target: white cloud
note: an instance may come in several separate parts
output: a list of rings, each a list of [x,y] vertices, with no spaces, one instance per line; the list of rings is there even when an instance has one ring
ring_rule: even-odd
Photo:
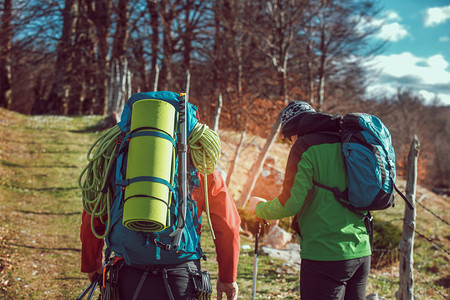
[[[397,22],[393,22],[393,23],[382,25],[380,32],[376,35],[377,38],[389,41],[394,42],[398,41],[408,36],[408,31],[401,24]]]
[[[390,10],[386,12],[385,15],[384,19],[386,20],[395,21],[400,21],[403,19],[394,11]]]
[[[443,56],[439,54],[426,58],[417,57],[409,52],[405,52],[401,54],[381,55],[375,58],[376,64],[382,71],[384,73],[396,77],[416,76],[421,79],[422,82],[429,84],[439,84],[450,83],[450,72],[446,70],[448,66],[448,63]]]
[[[368,89],[369,94],[379,93],[381,91],[388,94],[395,94],[398,87],[410,89],[415,91],[428,101],[432,101],[436,96],[440,98],[444,104],[450,105],[450,75],[449,64],[442,55],[438,54],[430,57],[418,57],[408,52],[399,54],[385,55],[378,55],[372,62],[373,66],[377,68],[377,75],[373,77],[373,82]]]
[[[425,11],[424,18],[424,25],[425,27],[429,27],[436,26],[442,23],[445,23],[449,18],[450,20],[450,5],[448,6],[440,7],[436,7],[430,8]]]
[[[399,21],[403,19],[394,11],[388,11],[379,19],[373,19],[363,24],[362,28],[366,27],[373,28],[379,27],[380,28],[379,32],[374,36],[377,38],[383,40],[394,42],[398,41],[408,36],[409,34],[407,30]]]
[[[448,42],[450,40],[448,36],[443,36],[439,38],[439,41],[442,42]]]

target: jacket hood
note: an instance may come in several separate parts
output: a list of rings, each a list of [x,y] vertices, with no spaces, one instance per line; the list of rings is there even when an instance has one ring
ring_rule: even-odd
[[[327,131],[335,132],[339,132],[340,128],[340,123],[342,119],[342,116],[316,112],[309,113],[304,113],[302,117],[296,124],[291,124],[296,127],[291,128],[295,130],[297,135],[300,136],[306,135],[311,133]]]

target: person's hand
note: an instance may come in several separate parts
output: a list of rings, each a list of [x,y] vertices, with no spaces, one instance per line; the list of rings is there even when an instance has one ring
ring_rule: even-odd
[[[259,197],[253,196],[248,201],[248,211],[252,214],[256,213],[255,212],[256,206],[261,202],[268,202],[264,199]]]
[[[91,283],[93,281],[94,277],[96,274],[100,274],[100,276],[103,272],[103,267],[101,267],[96,271],[90,272],[88,273],[88,277]]]
[[[225,299],[230,300],[237,300],[238,298],[238,286],[236,282],[230,283],[221,282],[219,279],[216,286],[217,292],[217,300],[221,300],[222,298],[222,293],[225,293],[227,298]]]

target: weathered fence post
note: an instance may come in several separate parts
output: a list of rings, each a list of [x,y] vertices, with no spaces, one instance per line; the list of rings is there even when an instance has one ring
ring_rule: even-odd
[[[402,238],[399,244],[399,264],[400,268],[399,273],[400,280],[399,289],[397,295],[397,299],[402,300],[412,300],[414,297],[414,288],[413,265],[414,261],[413,256],[415,221],[416,214],[415,205],[417,174],[417,162],[420,145],[416,135],[414,135],[408,156],[407,175],[406,192],[406,196],[413,205],[413,209],[410,209],[406,204],[405,207]]]
[[[277,135],[281,128],[281,111],[277,117],[275,124],[272,125],[270,133],[263,148],[260,153],[256,161],[253,165],[251,169],[249,170],[249,174],[247,179],[243,187],[243,190],[237,203],[237,207],[245,207],[249,198],[250,197],[257,180],[262,170],[264,162],[268,153],[270,150],[276,139]]]
[[[241,135],[240,140],[235,150],[234,157],[231,162],[230,165],[229,170],[228,168],[227,172],[226,184],[228,187],[231,181],[231,177],[234,171],[235,167],[238,163],[239,158],[241,151],[242,150],[246,134],[246,129],[244,128],[242,132],[241,130]]]
[[[223,94],[219,93],[217,105],[216,110],[213,121],[212,128],[213,131],[218,132],[219,126],[219,120],[223,103],[222,96],[222,95]]]

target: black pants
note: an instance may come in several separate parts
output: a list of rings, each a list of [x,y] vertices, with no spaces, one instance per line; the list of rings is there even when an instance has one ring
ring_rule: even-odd
[[[146,300],[150,299],[161,300],[166,300],[170,299],[168,295],[163,277],[163,266],[167,271],[167,281],[174,298],[182,300],[187,299],[194,293],[194,286],[189,274],[188,267],[193,271],[196,270],[200,270],[200,260],[196,260],[176,265],[171,265],[152,267],[147,268],[148,272],[145,280],[141,283],[141,287],[138,296],[135,300]],[[120,300],[132,300],[145,271],[145,267],[135,266],[131,266],[124,264],[120,267],[118,276],[119,284],[119,290]]]
[[[300,278],[300,289],[301,299],[306,300],[312,299],[317,300],[323,299],[328,300],[334,299],[339,300],[361,300],[365,299],[366,288],[367,280],[370,269],[370,264],[371,256],[341,261],[317,261],[302,259],[301,263]]]

